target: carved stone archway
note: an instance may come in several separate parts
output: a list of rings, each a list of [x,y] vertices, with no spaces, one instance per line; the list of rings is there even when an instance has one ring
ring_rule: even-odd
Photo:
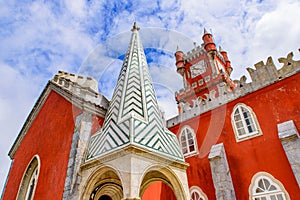
[[[144,196],[143,195],[148,186],[154,182],[159,181],[161,181],[170,187],[173,191],[174,195],[175,195],[177,200],[185,200],[190,198],[186,196],[186,192],[183,185],[182,185],[180,180],[178,176],[175,174],[173,170],[168,167],[164,167],[157,165],[149,168],[145,173],[141,182],[140,191],[140,196]]]
[[[84,188],[85,188],[82,194],[82,199],[97,200],[104,196],[110,197],[113,200],[118,200],[122,199],[123,195],[123,189],[122,182],[118,173],[116,170],[109,166],[102,166],[91,173],[88,179]]]

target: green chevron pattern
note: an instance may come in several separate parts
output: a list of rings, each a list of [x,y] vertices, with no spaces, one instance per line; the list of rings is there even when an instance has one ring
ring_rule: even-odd
[[[166,157],[182,161],[184,160],[178,141],[175,135],[165,128],[162,119],[159,109],[154,89],[148,68],[141,41],[139,37],[138,30],[133,30],[131,39],[114,92],[105,119],[103,126],[100,132],[92,136],[87,156],[87,160],[106,155],[118,149],[120,149],[128,145],[134,145],[151,151]]]

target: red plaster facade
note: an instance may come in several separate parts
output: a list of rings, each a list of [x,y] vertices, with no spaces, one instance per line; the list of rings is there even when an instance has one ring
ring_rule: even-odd
[[[186,160],[190,165],[187,170],[188,178],[190,187],[194,185],[199,186],[208,197],[208,199],[216,199],[214,185],[211,177],[211,173],[208,156],[210,150],[213,144],[223,143],[226,151],[230,172],[232,177],[237,199],[249,199],[249,195],[248,191],[253,175],[258,172],[262,171],[270,173],[283,184],[291,199],[300,199],[300,191],[294,175],[278,136],[277,124],[293,119],[298,130],[300,130],[300,100],[299,96],[300,88],[300,73],[293,76],[231,102],[212,111],[207,112],[193,118],[170,128],[179,138],[181,128],[187,125],[191,127],[196,133],[198,148],[198,154],[194,156],[186,158]],[[236,141],[234,132],[231,121],[231,116],[234,106],[239,103],[243,103],[248,106],[251,107],[256,116],[263,135],[239,142]]]
[[[53,199],[61,199],[62,197],[67,169],[70,150],[74,128],[74,122],[73,117],[80,113],[80,110],[75,107],[69,102],[55,92],[51,91],[44,104],[37,115],[35,119],[32,123],[20,145],[15,153],[7,184],[3,196],[3,200],[7,200],[16,199],[19,187],[22,177],[26,170],[27,166],[32,158],[37,154],[40,158],[41,167],[35,194],[35,199],[49,199],[50,196]]]

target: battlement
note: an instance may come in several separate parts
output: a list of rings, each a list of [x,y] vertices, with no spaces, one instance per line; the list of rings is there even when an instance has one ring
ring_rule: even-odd
[[[179,108],[182,112],[177,116],[167,121],[167,127],[171,127],[175,125],[218,107],[248,94],[256,91],[274,83],[280,81],[284,79],[300,72],[300,60],[297,61],[293,60],[293,54],[291,51],[286,58],[279,58],[278,61],[284,65],[281,68],[277,70],[272,58],[273,57],[268,58],[265,64],[262,60],[254,65],[255,69],[247,68],[247,72],[248,71],[253,82],[246,83],[246,76],[242,76],[239,80],[233,80],[237,87],[231,92],[228,91],[228,89],[224,83],[220,83],[218,86],[219,91],[219,95],[217,98],[214,90],[210,91],[205,99],[199,98],[193,100],[193,106],[187,103],[179,102]]]
[[[63,89],[66,90],[73,95],[93,104],[95,104],[104,108],[108,108],[109,102],[103,95],[98,92],[98,82],[94,79],[91,77],[87,77],[61,71],[58,71],[58,72],[50,82],[51,82],[59,86]]]
[[[201,46],[197,46],[193,49],[192,50],[187,52],[185,55],[185,57],[184,57],[187,62],[189,62],[198,57],[205,52],[205,50],[202,44]]]

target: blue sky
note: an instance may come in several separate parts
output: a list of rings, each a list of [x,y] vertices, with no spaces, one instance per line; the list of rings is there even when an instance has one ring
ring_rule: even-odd
[[[142,31],[140,31],[160,105],[165,110],[167,118],[176,115],[176,107],[174,99],[174,92],[182,87],[182,79],[176,74],[173,55],[177,45],[184,51],[190,50],[194,47],[193,42],[200,44],[204,26],[212,32],[216,43],[228,52],[234,71],[232,75],[233,79],[237,79],[247,73],[245,69],[262,60],[266,61],[268,56],[273,56],[276,66],[281,67],[276,58],[286,56],[290,51],[294,51],[295,59],[299,59],[300,37],[300,24],[295,22],[300,19],[300,0],[221,0],[193,0],[185,1],[167,0],[151,1],[147,0],[135,1],[129,0],[85,1],[81,0],[63,1],[30,1],[12,1],[0,1],[0,70],[1,74],[0,85],[0,122],[1,126],[0,139],[0,188],[2,188],[8,172],[10,161],[7,154],[35,102],[48,81],[58,70],[89,75],[99,80],[99,90],[109,98],[122,63],[121,59],[128,46],[132,24],[136,20]]]

